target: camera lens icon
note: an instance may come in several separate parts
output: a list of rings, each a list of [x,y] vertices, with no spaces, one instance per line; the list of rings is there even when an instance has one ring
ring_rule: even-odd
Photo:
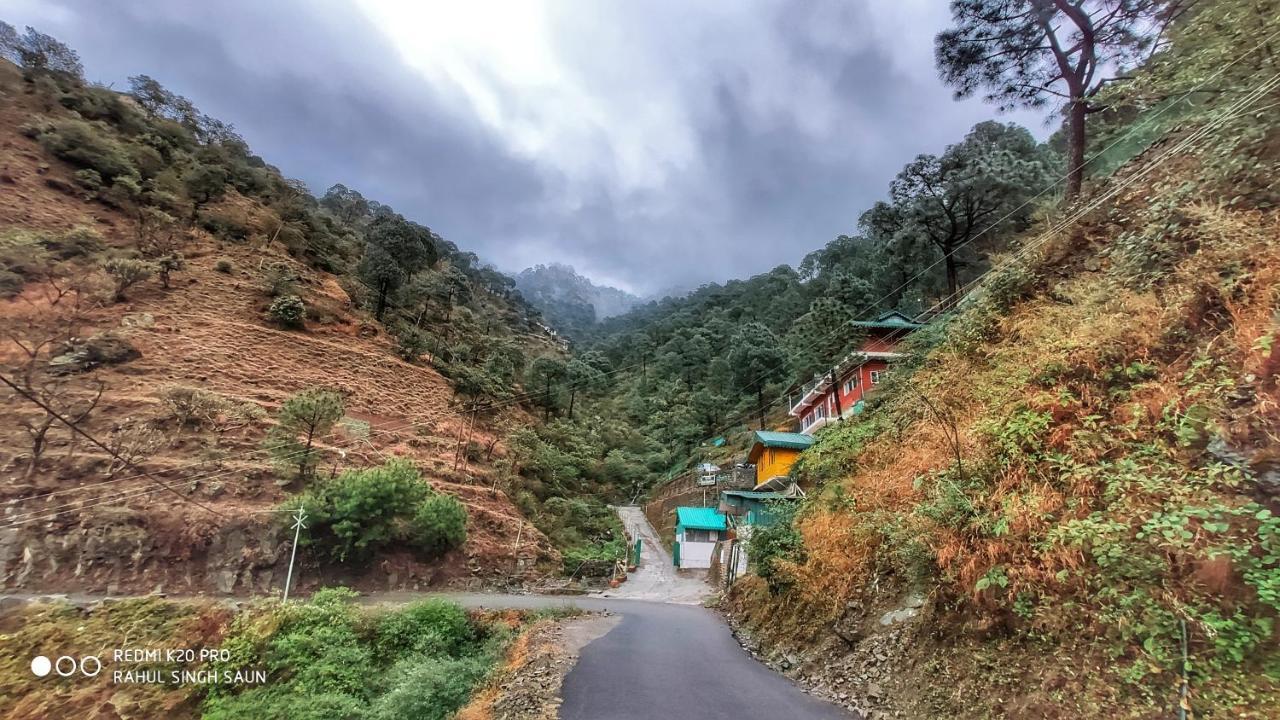
[[[60,656],[54,662],[47,657],[42,655],[34,657],[31,663],[31,671],[37,677],[47,677],[51,671],[62,677],[71,677],[77,674],[92,678],[101,673],[102,665],[98,657],[94,656],[73,657],[69,656]]]
[[[31,672],[37,677],[45,677],[52,671],[52,662],[48,657],[41,655],[33,658],[31,662]]]

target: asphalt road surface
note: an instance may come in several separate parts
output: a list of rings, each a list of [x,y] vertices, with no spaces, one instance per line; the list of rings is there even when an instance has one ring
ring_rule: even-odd
[[[474,608],[573,606],[592,611],[607,610],[621,615],[621,622],[581,650],[578,661],[564,680],[560,720],[849,720],[852,716],[836,706],[806,694],[790,680],[759,663],[737,643],[724,621],[713,611],[698,606],[631,600],[584,597],[514,596],[477,594],[446,594],[449,598]]]

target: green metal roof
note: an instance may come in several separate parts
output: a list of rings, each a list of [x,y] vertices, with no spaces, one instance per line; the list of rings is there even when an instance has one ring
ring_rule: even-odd
[[[682,507],[676,507],[678,524],[682,528],[687,528],[717,530],[723,530],[727,528],[725,517],[716,508]]]
[[[754,443],[758,443],[767,448],[786,448],[798,450],[804,450],[810,447],[815,441],[811,436],[799,433],[765,431],[754,431]]]
[[[856,327],[884,329],[916,329],[923,327],[923,323],[916,322],[904,314],[897,311],[889,311],[882,314],[872,321],[854,321],[850,324]]]

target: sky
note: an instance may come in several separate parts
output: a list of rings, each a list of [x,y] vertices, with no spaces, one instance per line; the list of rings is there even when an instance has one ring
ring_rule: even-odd
[[[340,182],[424,224],[507,273],[540,263],[565,262],[598,282],[645,294],[751,275],[800,260],[838,235],[855,232],[859,215],[885,194],[891,177],[918,153],[938,153],[978,122],[998,115],[978,100],[956,101],[936,77],[932,38],[950,19],[942,0],[647,0],[643,2],[526,0],[449,2],[373,0],[0,0],[0,18],[20,28],[30,24],[78,50],[90,79],[124,89],[130,75],[149,74],[211,115],[233,124],[257,154],[319,193]],[[1050,132],[1041,114],[1013,113],[999,119],[1023,123],[1042,139]]]

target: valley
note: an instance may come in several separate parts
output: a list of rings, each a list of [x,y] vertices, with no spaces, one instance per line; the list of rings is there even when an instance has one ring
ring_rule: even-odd
[[[723,158],[708,148],[742,139],[729,123],[687,134],[706,155],[671,161],[658,133],[614,158],[585,197],[578,159],[520,174],[580,130],[594,141],[610,91],[574,89],[602,104],[551,131],[528,94],[515,111],[477,88],[485,73],[450,75],[450,111],[427,115],[442,138],[470,111],[480,118],[435,166],[395,167],[390,124],[375,156],[347,164],[355,179],[418,173],[421,186],[311,189],[250,147],[245,135],[147,74],[95,83],[92,57],[39,30],[0,23],[0,705],[3,717],[427,720],[706,718],[1270,718],[1280,714],[1280,193],[1279,5],[1273,0],[1129,3],[956,0],[940,22],[927,75],[978,119],[960,126],[936,100],[924,120],[952,123],[893,157],[871,200],[795,181],[788,163],[808,156],[780,150],[722,197],[677,191]],[[756,87],[756,104],[732,105],[742,78],[704,93],[733,122],[784,117]],[[483,138],[510,140],[501,183],[459,160]],[[815,110],[799,134],[824,138],[832,155],[805,171],[835,187],[833,166],[854,162],[823,131],[832,118]],[[687,233],[658,237],[652,214],[689,202]],[[845,220],[830,240],[791,237],[835,205]],[[583,249],[624,288],[614,288],[566,264]],[[734,150],[744,158],[787,134],[772,123]],[[866,102],[854,114],[903,123],[901,105]],[[1041,129],[990,116],[1054,107]],[[476,196],[461,212],[439,188],[456,180]],[[814,69],[795,106],[807,106],[828,77]],[[528,269],[511,278],[467,244]],[[839,142],[887,143],[887,133],[865,129]],[[541,204],[506,203],[514,186],[530,188]],[[692,283],[694,290],[642,298],[645,288]],[[312,146],[306,156],[340,159],[347,148]],[[664,100],[635,129],[656,133]],[[725,268],[750,266],[755,275],[721,282]],[[415,92],[440,91],[420,66]],[[818,65],[826,50],[789,50]]]

